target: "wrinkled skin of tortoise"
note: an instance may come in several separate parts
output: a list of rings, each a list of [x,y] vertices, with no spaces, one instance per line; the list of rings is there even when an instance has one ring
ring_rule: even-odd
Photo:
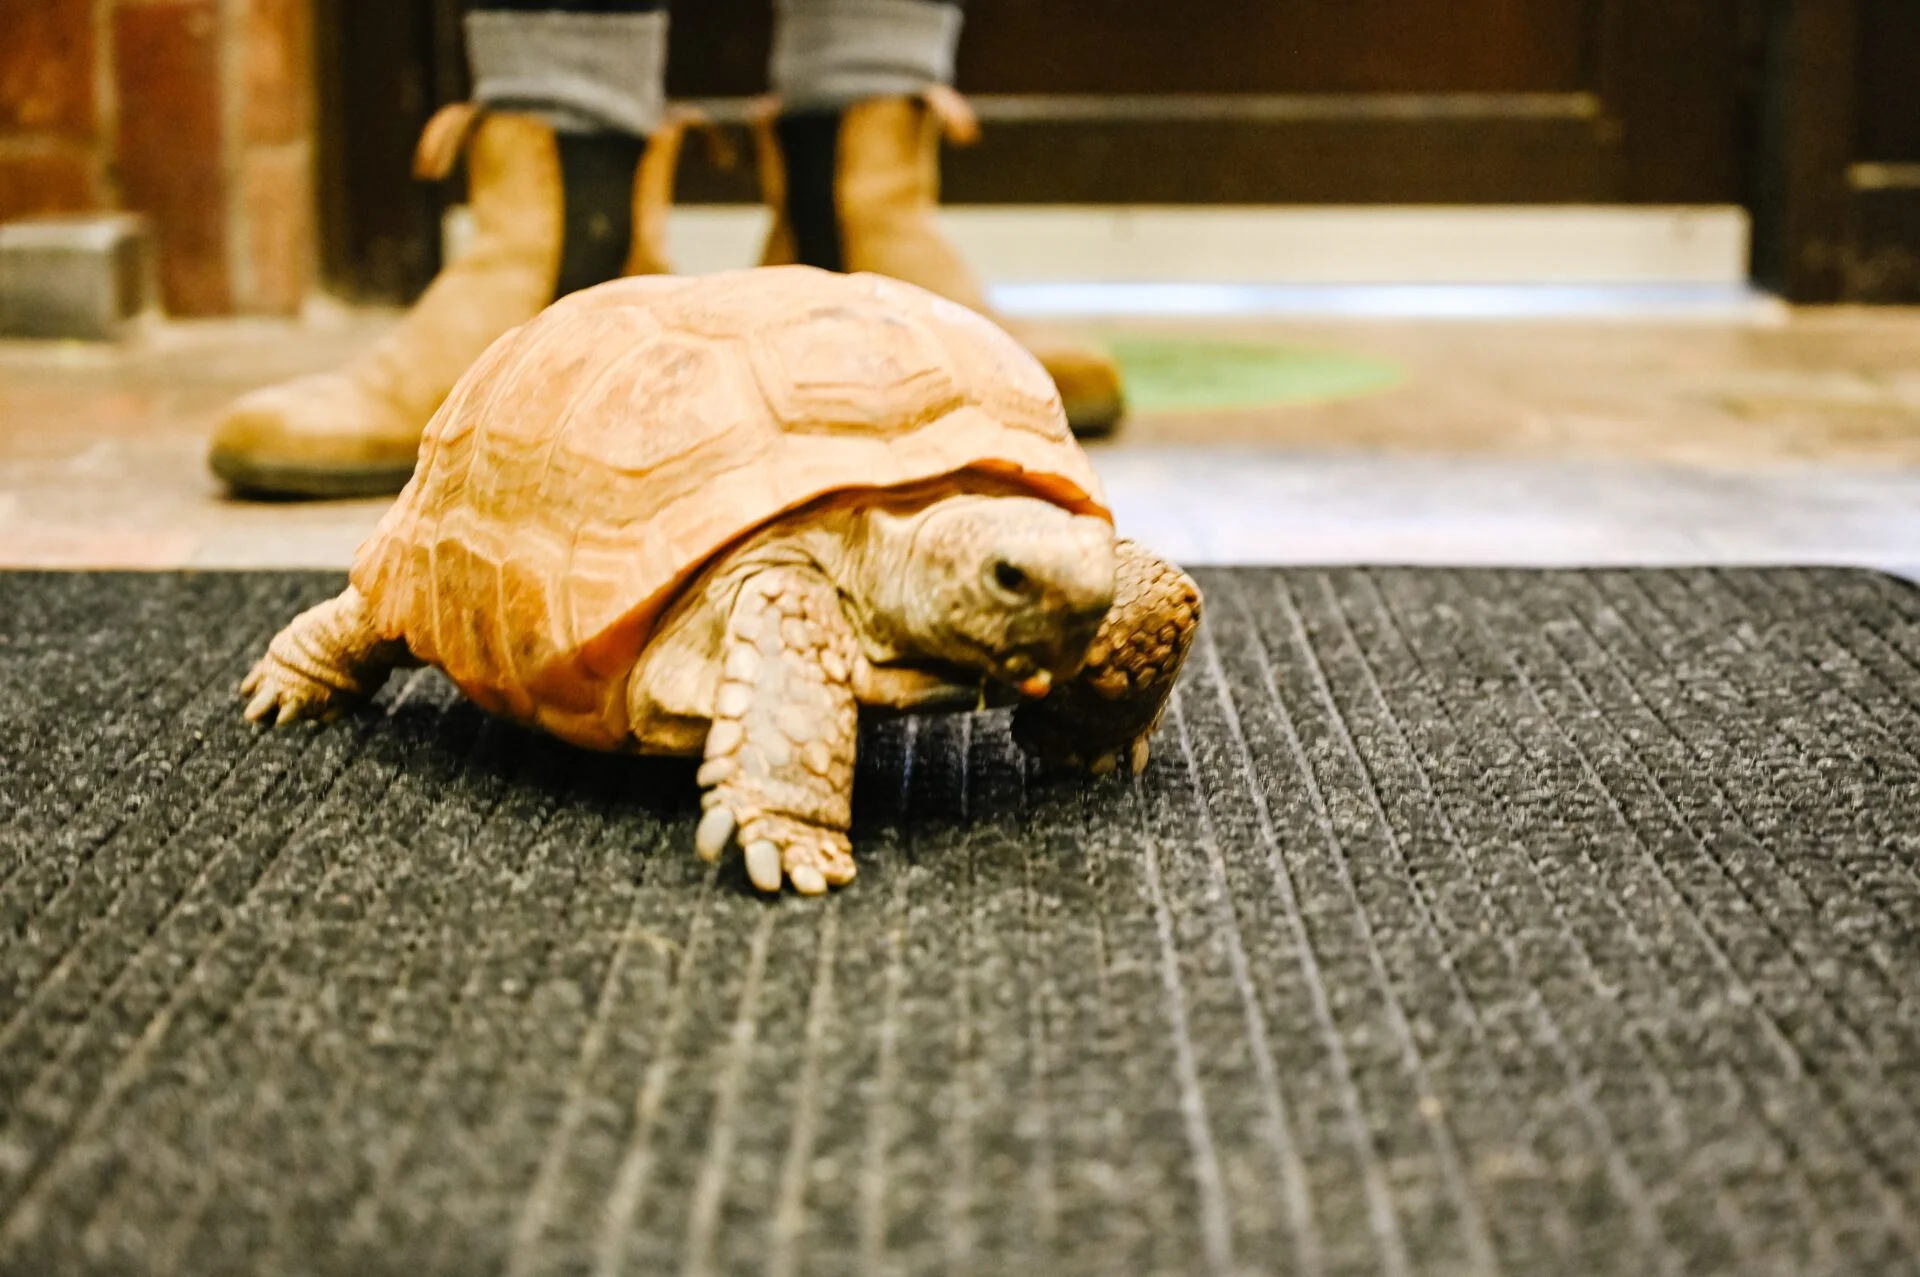
[[[819,894],[856,876],[848,835],[859,713],[960,711],[1015,704],[1014,739],[1048,768],[1139,772],[1201,617],[1201,593],[1184,571],[1115,534],[1090,467],[1072,440],[1045,374],[1007,337],[970,314],[952,314],[901,286],[789,267],[645,287],[602,286],[555,307],[483,357],[429,428],[416,478],[357,560],[352,585],[283,628],[242,683],[248,719],[281,723],[332,717],[375,694],[393,668],[433,663],[483,707],[592,748],[697,756],[704,803],[694,849],[710,861],[737,848],[757,889]],[[757,343],[767,322],[814,350],[844,350],[843,334],[876,329],[903,352],[892,364],[870,352],[835,373],[842,416],[864,415],[874,443],[844,477],[820,464],[818,428],[794,433],[794,404]],[[601,476],[590,448],[564,487],[553,478],[554,437],[649,395],[659,420],[601,427],[593,447],[631,448],[613,427],[681,432],[646,446],[683,467],[712,466],[717,481],[705,488],[628,463]],[[757,370],[717,384],[709,374],[737,349],[754,349]],[[739,461],[743,421],[771,440],[759,462]],[[637,528],[631,553],[592,540],[596,527]],[[763,404],[740,389],[752,375],[774,383]],[[693,349],[707,362],[676,385]],[[722,345],[731,324],[747,341]],[[558,368],[541,382],[528,367]]]

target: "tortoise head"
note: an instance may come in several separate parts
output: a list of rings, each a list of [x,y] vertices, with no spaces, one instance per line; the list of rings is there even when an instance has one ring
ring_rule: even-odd
[[[1112,528],[1102,520],[1074,514],[1042,500],[1019,496],[965,494],[934,501],[907,522],[896,579],[881,585],[893,598],[892,619],[901,638],[920,655],[975,670],[1034,695],[1043,694],[1051,681],[1067,679],[1079,670],[1101,622],[1113,604],[1116,558]]]

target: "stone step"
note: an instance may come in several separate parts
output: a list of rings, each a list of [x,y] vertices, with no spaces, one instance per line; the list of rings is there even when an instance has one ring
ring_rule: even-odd
[[[0,337],[114,341],[125,337],[156,304],[155,267],[152,233],[146,219],[134,214],[110,213],[92,215],[34,218],[0,224]]]

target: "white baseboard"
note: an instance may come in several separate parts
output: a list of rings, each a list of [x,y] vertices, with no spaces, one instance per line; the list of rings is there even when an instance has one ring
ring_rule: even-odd
[[[942,209],[941,220],[967,261],[998,295],[1051,286],[1151,286],[1307,289],[1281,308],[1313,311],[1330,286],[1445,288],[1503,286],[1646,290],[1704,289],[1721,300],[1746,290],[1750,226],[1744,210],[1730,206],[1355,207],[963,206]],[[669,226],[669,253],[677,271],[697,275],[752,264],[759,250],[767,215],[757,207],[695,205],[675,208]],[[458,216],[449,219],[448,247],[455,250],[465,235]],[[1076,304],[1100,306],[1095,294],[1084,293]]]
[[[1738,283],[1747,277],[1748,223],[1745,211],[1734,207],[1504,207],[1274,208],[1054,207],[949,207],[940,216],[961,251],[982,277],[996,283],[1161,283],[1617,284]],[[766,218],[759,209],[698,206],[675,210],[669,240],[678,269],[699,273],[751,263],[758,249]]]

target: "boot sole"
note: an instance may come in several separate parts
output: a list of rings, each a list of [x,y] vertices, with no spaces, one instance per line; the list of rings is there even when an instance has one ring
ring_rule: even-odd
[[[234,452],[216,448],[209,456],[209,468],[239,497],[298,499],[333,499],[398,495],[411,477],[414,469],[412,462],[404,466],[322,466],[265,462]]]

